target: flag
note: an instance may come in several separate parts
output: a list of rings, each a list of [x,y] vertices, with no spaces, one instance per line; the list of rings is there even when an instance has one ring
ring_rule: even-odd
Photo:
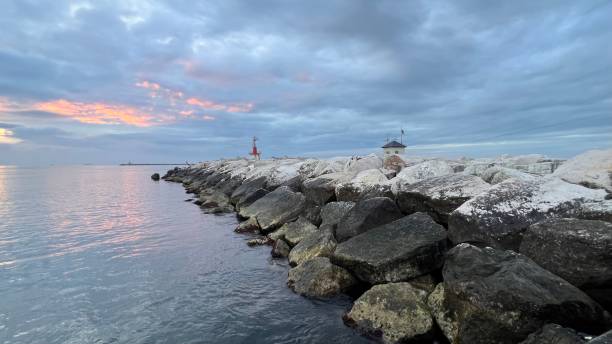
[[[401,130],[401,133],[403,136],[404,132],[403,127]]]

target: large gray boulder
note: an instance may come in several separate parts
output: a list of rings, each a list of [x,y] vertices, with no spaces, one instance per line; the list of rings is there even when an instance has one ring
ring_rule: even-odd
[[[601,221],[560,218],[558,219],[548,219],[530,226],[526,231],[520,247],[520,252],[529,257],[541,266],[580,288],[601,304],[612,310],[612,223]],[[601,297],[608,294],[607,298]]]
[[[289,270],[287,284],[293,291],[301,295],[312,297],[330,297],[347,291],[355,285],[356,281],[350,273],[342,268],[331,264],[328,258],[322,257],[315,257]]]
[[[267,185],[266,178],[264,177],[259,177],[254,179],[245,181],[239,186],[234,190],[230,197],[231,203],[235,205],[240,202],[241,199],[255,192],[260,189],[265,189]]]
[[[318,177],[307,179],[303,182],[303,191],[307,199],[319,205],[323,205],[331,200],[335,198],[335,187],[340,183],[347,182],[351,180],[351,175],[345,172],[337,172],[335,173],[325,174]]]
[[[483,180],[489,183],[494,185],[511,178],[518,179],[526,181],[534,181],[541,177],[536,175],[527,173],[517,170],[500,166],[494,166],[486,169],[480,176]]]
[[[586,343],[586,340],[572,329],[563,327],[556,324],[547,324],[539,330],[529,335],[526,340],[523,341],[519,344],[581,344]]]
[[[511,251],[497,250],[489,247],[481,248],[467,244],[460,244],[448,252],[443,270],[443,280],[428,297],[428,303],[440,327],[448,339],[453,343],[517,343],[546,324],[553,323],[572,328],[588,333],[600,333],[611,325],[609,315],[602,307],[577,288],[566,281],[541,267],[525,256]]]
[[[610,330],[605,333],[595,338],[594,338],[587,343],[591,344],[612,344],[612,330]]]
[[[400,186],[396,194],[397,202],[402,212],[409,214],[416,212],[427,212],[438,222],[448,224],[448,217],[450,213],[471,198],[489,189],[491,186],[479,177],[471,175],[457,174],[451,174],[443,176],[430,178],[413,184]]]
[[[578,184],[592,188],[601,188],[607,190],[607,192],[612,193],[612,149],[606,150],[593,150],[584,153],[564,162],[552,175],[571,183]]]
[[[336,200],[341,201],[351,201],[356,202],[364,199],[376,197],[393,197],[391,190],[391,185],[385,175],[378,169],[370,169],[359,172],[353,179],[348,182],[336,184],[335,190]]]
[[[574,213],[584,202],[600,202],[604,200],[606,193],[602,190],[593,190],[577,185],[568,183],[556,178],[533,181],[525,181],[513,179],[506,180],[494,186],[466,202],[449,215],[449,237],[453,243],[470,242],[478,242],[497,247],[518,250],[524,232],[528,226],[535,223],[548,218],[561,217]]]
[[[306,204],[306,198],[300,193],[293,192],[289,187],[280,187],[275,190],[267,194],[250,205],[246,207],[242,207],[239,212],[240,216],[247,218],[256,217],[263,233],[270,232],[284,224],[297,218],[304,209]]]
[[[311,223],[306,219],[300,216],[296,221],[287,223],[282,226],[281,230],[284,230],[284,239],[290,246],[294,246],[298,244],[303,239],[311,234],[317,233],[319,232],[318,228]]]
[[[335,229],[336,226],[345,215],[354,207],[355,203],[353,202],[330,202],[321,208],[320,216],[322,221],[319,228],[328,227]]]
[[[374,286],[355,301],[351,310],[343,317],[346,324],[366,334],[382,337],[383,343],[404,343],[410,341],[423,341],[432,339],[431,333],[434,325],[433,320],[426,302],[427,293],[422,290],[414,288],[408,283],[390,283]]]
[[[370,230],[339,244],[332,257],[332,261],[336,264],[346,268],[355,274],[358,278],[371,284],[403,281],[429,273],[439,268],[443,265],[444,254],[447,249],[447,238],[445,229],[440,225],[436,223],[427,215],[423,213],[416,213]]]
[[[243,195],[245,196],[241,197],[235,205],[236,210],[239,211],[241,208],[246,207],[250,205],[261,198],[269,193],[269,191],[265,189],[258,189]]]
[[[342,218],[338,224],[335,232],[336,238],[339,242],[345,241],[352,237],[358,235],[378,226],[394,221],[402,217],[402,213],[397,206],[391,199],[384,197],[377,197],[365,200],[359,202]]]
[[[289,246],[284,240],[281,239],[279,240],[274,241],[273,247],[271,253],[272,257],[277,258],[284,258],[289,256],[291,248]]]
[[[543,221],[530,226],[525,233],[520,249],[521,253],[529,257],[539,265],[561,277],[578,287],[608,285],[612,288],[612,223],[600,221],[565,218],[556,218]]]
[[[337,244],[333,234],[328,230],[323,230],[314,232],[308,235],[298,242],[289,254],[289,261],[290,265],[295,266],[315,257],[330,257],[333,253]]]
[[[229,198],[226,194],[215,189],[203,189],[199,195],[199,199],[195,203],[201,207],[203,212],[208,213],[228,213],[233,212],[234,209],[229,202]]]
[[[366,170],[378,169],[383,167],[383,160],[375,154],[371,154],[366,156],[360,157],[351,157],[346,163],[344,167],[344,171],[354,175]]]
[[[402,185],[411,184],[430,178],[454,173],[453,167],[445,161],[441,160],[428,160],[417,164],[406,167],[401,170],[394,179],[397,185]]]

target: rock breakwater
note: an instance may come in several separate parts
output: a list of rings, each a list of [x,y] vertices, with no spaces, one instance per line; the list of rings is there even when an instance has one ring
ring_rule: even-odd
[[[588,152],[565,162],[536,155],[487,159],[422,159],[392,156],[394,171],[382,167],[391,165],[376,155],[349,158],[311,159],[290,158],[254,161],[244,159],[220,160],[168,171],[161,179],[184,184],[187,192],[197,194],[196,203],[207,213],[226,213],[235,211],[242,221],[235,231],[259,234],[249,245],[270,245],[273,258],[288,259],[292,267],[288,275],[288,287],[306,297],[329,297],[346,292],[357,297],[353,308],[344,317],[346,324],[367,335],[377,337],[385,343],[444,340],[454,343],[517,343],[562,335],[573,336],[577,342],[586,342],[612,329],[612,279],[610,275],[612,244],[612,203],[611,195],[612,150]]]

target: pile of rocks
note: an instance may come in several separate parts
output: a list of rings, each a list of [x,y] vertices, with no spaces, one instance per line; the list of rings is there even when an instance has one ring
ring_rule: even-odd
[[[471,160],[414,159],[394,157],[393,170],[387,169],[379,156],[325,159],[221,160],[169,171],[162,179],[183,183],[187,191],[198,196],[195,202],[210,214],[236,211],[242,221],[235,231],[254,233],[257,237],[249,241],[249,245],[272,245],[272,256],[289,260],[288,286],[297,293],[309,297],[331,297],[340,293],[361,293],[344,317],[345,323],[366,334],[379,337],[386,343],[433,340],[442,336],[452,343],[603,343],[612,336],[612,319],[609,312],[612,306],[612,150],[588,152],[565,162],[537,155]]]

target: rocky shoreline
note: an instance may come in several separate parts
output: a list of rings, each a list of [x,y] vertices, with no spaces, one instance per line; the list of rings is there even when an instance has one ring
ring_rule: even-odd
[[[494,343],[612,343],[612,180],[612,150],[588,152],[566,161],[556,160],[537,155],[483,159],[442,160],[391,156],[384,160],[377,156],[324,159],[287,158],[256,161],[241,159],[213,161],[168,171],[161,179],[184,184],[187,192],[197,194],[195,202],[207,213],[236,213],[242,221],[234,231],[259,235],[248,245],[271,245],[272,257],[289,260],[288,287],[304,297],[331,297],[340,293],[355,295],[354,306],[344,316],[345,323],[363,333],[389,343],[413,342]]]

